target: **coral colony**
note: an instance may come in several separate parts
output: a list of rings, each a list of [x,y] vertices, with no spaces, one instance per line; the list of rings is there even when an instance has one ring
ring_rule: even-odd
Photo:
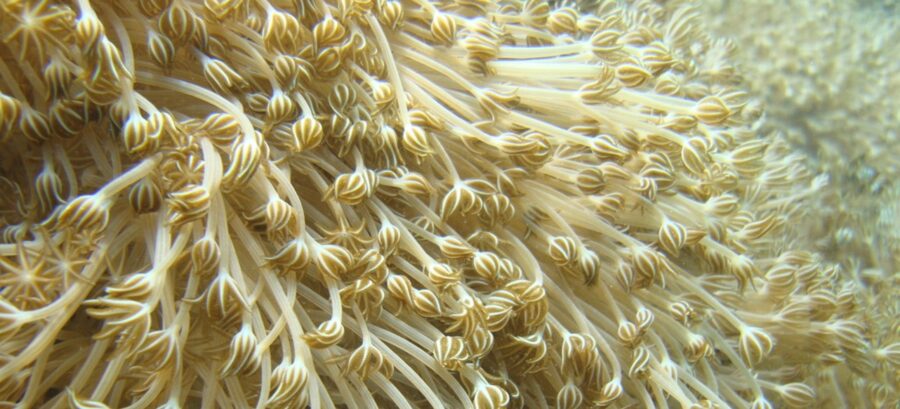
[[[825,180],[808,171],[786,142],[758,131],[762,108],[735,84],[739,74],[726,62],[730,44],[704,34],[688,1],[599,1],[579,6],[545,1],[311,0],[3,0],[0,7],[0,169],[4,194],[0,199],[0,404],[34,408],[370,408],[670,407],[675,408],[871,407],[897,401],[894,386],[900,342],[874,343],[867,331],[856,288],[841,281],[841,271],[798,243],[794,219],[804,215]]]

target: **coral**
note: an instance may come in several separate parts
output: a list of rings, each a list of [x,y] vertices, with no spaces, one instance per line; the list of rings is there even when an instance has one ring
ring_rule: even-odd
[[[793,222],[809,214],[825,180],[804,168],[804,158],[775,134],[760,131],[761,106],[737,86],[739,77],[728,61],[731,44],[704,34],[688,2],[604,1],[572,6],[541,1],[228,0],[48,1],[4,0],[0,9],[0,171],[10,194],[0,199],[3,222],[0,255],[0,401],[25,407],[546,407],[800,407],[824,403],[860,407],[896,402],[894,386],[877,378],[897,370],[900,342],[873,338],[860,318],[860,296],[882,297],[844,284],[840,269],[809,250]]]

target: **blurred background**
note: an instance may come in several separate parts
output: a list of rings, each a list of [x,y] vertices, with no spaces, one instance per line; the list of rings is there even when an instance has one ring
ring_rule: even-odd
[[[900,138],[900,0],[815,0],[793,1],[771,0],[700,0],[700,11],[712,35],[728,38],[732,44],[732,58],[745,86],[762,99],[766,109],[764,132],[782,132],[791,144],[806,152],[810,168],[829,176],[829,184],[824,190],[818,208],[811,209],[809,220],[800,221],[811,243],[832,261],[840,263],[851,278],[872,289],[872,296],[886,297],[880,305],[898,309],[897,267],[900,263]]]

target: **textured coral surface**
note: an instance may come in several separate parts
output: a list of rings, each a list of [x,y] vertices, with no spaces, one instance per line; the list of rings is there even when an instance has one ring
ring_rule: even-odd
[[[0,174],[5,194],[0,203],[0,406],[43,407],[363,408],[678,407],[690,408],[875,407],[896,405],[895,380],[900,353],[896,313],[878,323],[890,330],[873,331],[868,306],[875,294],[832,259],[819,256],[802,219],[818,215],[828,177],[809,170],[806,154],[770,128],[759,100],[746,90],[730,55],[735,43],[708,35],[697,10],[687,1],[594,1],[574,5],[547,1],[187,0],[90,1],[1,0],[0,13]]]

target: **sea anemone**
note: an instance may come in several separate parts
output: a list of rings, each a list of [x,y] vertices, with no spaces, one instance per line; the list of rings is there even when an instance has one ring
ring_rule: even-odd
[[[900,342],[873,343],[858,316],[857,289],[843,284],[837,267],[797,244],[794,225],[823,184],[776,135],[759,133],[760,105],[735,86],[737,73],[726,61],[731,44],[704,35],[688,2],[602,1],[578,5],[541,1],[228,0],[48,1],[4,0],[0,9],[0,167],[5,188],[0,266],[0,400],[24,407],[400,407],[633,407],[738,408],[801,407],[823,402],[858,407],[897,402],[893,384],[867,380],[872,372],[896,373]]]

